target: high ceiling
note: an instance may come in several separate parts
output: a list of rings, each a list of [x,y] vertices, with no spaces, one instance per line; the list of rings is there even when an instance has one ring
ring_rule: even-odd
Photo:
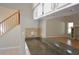
[[[30,3],[0,3],[0,22],[10,15],[17,10],[21,9],[20,10],[25,8],[29,8],[27,7],[31,8],[29,7],[30,5],[32,9],[32,4]]]
[[[3,7],[0,6],[0,22],[3,20],[16,11],[15,9],[11,9]]]

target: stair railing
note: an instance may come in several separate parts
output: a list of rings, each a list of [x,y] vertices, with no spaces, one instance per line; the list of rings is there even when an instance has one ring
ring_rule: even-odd
[[[20,12],[18,11],[14,13],[2,21],[0,23],[0,36],[4,35],[4,34],[10,30],[15,27],[15,26],[20,24]]]

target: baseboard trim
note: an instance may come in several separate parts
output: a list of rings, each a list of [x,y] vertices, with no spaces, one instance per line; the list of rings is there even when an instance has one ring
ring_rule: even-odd
[[[16,47],[12,47],[0,48],[0,50],[6,50],[13,49],[20,48],[20,46],[14,46]]]
[[[46,38],[56,38],[54,37],[61,38],[68,38],[65,36],[49,36]]]

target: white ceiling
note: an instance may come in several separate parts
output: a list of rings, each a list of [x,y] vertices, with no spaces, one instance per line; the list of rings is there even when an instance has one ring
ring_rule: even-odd
[[[33,5],[30,3],[0,3],[0,22],[10,15],[17,10],[18,10],[21,9],[19,10],[26,8],[24,7],[28,8],[29,5]],[[17,8],[17,6],[18,6],[18,7]],[[21,8],[20,9],[20,7],[21,7]],[[23,7],[23,8],[22,9],[22,7]]]
[[[26,8],[30,5],[32,5],[32,3],[0,3],[0,7],[1,6],[14,9],[22,9],[19,7],[24,7],[22,8],[26,7]],[[17,8],[17,6],[18,6],[18,7]]]
[[[15,9],[11,9],[3,7],[0,6],[0,22],[3,20],[16,11]]]

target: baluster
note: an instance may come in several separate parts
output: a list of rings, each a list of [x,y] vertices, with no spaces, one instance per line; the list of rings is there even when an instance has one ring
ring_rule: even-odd
[[[1,35],[1,23],[0,25],[0,37]]]
[[[5,22],[5,33],[7,30],[7,19]]]
[[[17,23],[16,23],[18,26],[19,22],[19,13],[16,14],[16,19]]]
[[[1,23],[1,36],[3,33],[3,23]]]
[[[6,31],[6,21],[4,21],[4,34]]]
[[[13,19],[12,20],[13,15],[10,20],[11,27],[10,28],[10,29],[13,28],[13,21],[12,23]]]
[[[10,17],[9,22],[9,26],[10,24],[9,31],[12,27],[12,23],[11,20],[12,22],[12,17]]]
[[[13,17],[14,26],[16,26],[17,21],[16,18],[16,13]]]
[[[2,24],[2,29],[3,35],[5,33],[4,30],[5,26],[4,25],[5,20]]]
[[[8,29],[8,20],[6,20],[6,32]]]

